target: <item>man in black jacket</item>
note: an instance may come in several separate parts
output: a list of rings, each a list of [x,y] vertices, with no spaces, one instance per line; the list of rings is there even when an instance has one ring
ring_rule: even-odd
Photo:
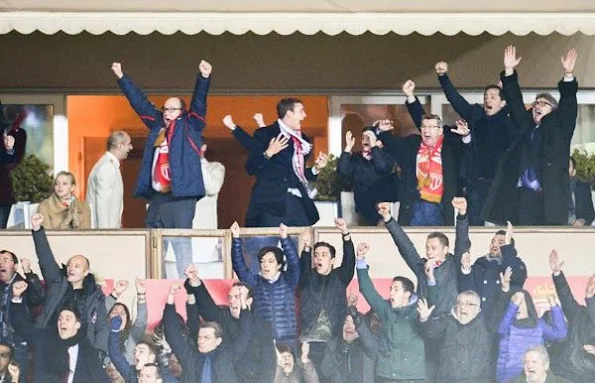
[[[549,260],[555,289],[565,316],[568,322],[568,332],[566,340],[560,343],[555,354],[552,358],[552,369],[558,375],[575,383],[595,383],[595,274],[588,281],[585,293],[585,300],[586,306],[579,304],[573,295],[562,269],[563,262],[556,250],[552,250]]]
[[[574,227],[590,226],[595,218],[595,211],[592,198],[591,188],[589,184],[580,180],[576,176],[577,171],[575,159],[570,157],[569,164],[570,186],[569,213],[569,224]]]
[[[187,306],[188,322],[190,327],[191,310],[195,310],[198,315],[205,321],[219,323],[222,328],[223,345],[232,344],[240,339],[240,317],[242,299],[250,308],[252,301],[249,289],[243,282],[235,282],[228,293],[229,302],[227,306],[217,306],[208,291],[205,285],[198,277],[198,270],[194,264],[189,264],[185,270],[186,280],[184,285],[188,294],[194,296],[196,304]],[[252,312],[251,332],[246,354],[236,362],[235,367],[240,381],[246,383],[260,382],[262,383],[269,382],[273,379],[276,366],[275,361],[276,355],[273,344],[272,327],[270,322],[264,321]]]
[[[350,181],[353,185],[355,209],[359,216],[360,224],[368,226],[376,226],[381,219],[376,210],[376,203],[383,201],[398,201],[397,193],[394,187],[397,183],[396,175],[392,172],[394,165],[394,159],[382,147],[382,142],[378,140],[373,127],[364,127],[361,143],[362,147],[362,152],[351,153],[356,142],[352,132],[348,131],[345,138],[346,146],[339,159],[336,172],[342,177]]]
[[[448,63],[442,61],[435,64],[435,68],[439,82],[445,95],[457,114],[468,123],[469,130],[462,141],[469,146],[465,152],[466,186],[466,193],[469,203],[469,224],[473,226],[483,226],[485,222],[481,219],[480,214],[486,199],[499,162],[515,136],[516,130],[508,113],[503,92],[500,86],[494,84],[488,85],[484,88],[483,104],[471,104],[464,98],[460,94],[452,83],[447,73],[448,69]]]
[[[559,102],[549,93],[538,93],[530,111],[526,109],[515,68],[522,59],[516,56],[515,46],[508,46],[504,54],[504,64],[505,70],[501,75],[505,97],[514,123],[519,128],[519,134],[501,160],[481,216],[488,221],[501,224],[510,221],[516,225],[566,225],[568,221],[568,201],[570,197],[569,188],[568,162],[570,154],[570,144],[576,124],[578,109],[576,96],[578,88],[578,84],[573,74],[578,51],[571,49],[561,60],[565,77],[557,84],[561,96]]]
[[[241,303],[239,338],[227,345],[222,345],[223,340],[221,326],[215,322],[204,322],[200,324],[197,342],[197,349],[192,347],[182,333],[181,325],[176,313],[174,303],[175,295],[183,287],[177,284],[173,284],[170,289],[164,311],[163,320],[165,336],[173,351],[177,356],[184,371],[182,383],[208,382],[215,383],[236,383],[240,382],[235,365],[245,355],[252,330],[250,326],[252,319],[245,298]]]
[[[375,336],[373,335],[355,306],[350,306],[344,322],[341,336],[336,337],[327,343],[327,348],[320,369],[321,375],[326,378],[332,383],[374,383],[374,370],[378,349],[378,342]]]
[[[318,155],[314,167],[308,168],[305,164],[312,152],[313,146],[301,130],[301,122],[305,119],[306,115],[302,102],[296,98],[284,98],[279,101],[277,105],[278,120],[273,124],[255,131],[253,139],[253,148],[246,163],[246,173],[256,176],[256,182],[253,188],[246,220],[246,226],[253,227],[276,227],[283,223],[289,226],[309,226],[317,222],[319,218],[318,212],[312,200],[316,191],[311,187],[310,182],[315,180],[320,170],[325,167],[328,159],[326,155],[322,153]]]
[[[102,365],[100,350],[92,346],[86,336],[80,314],[75,307],[61,307],[57,317],[57,322],[50,323],[46,328],[35,328],[31,323],[25,306],[22,303],[22,294],[27,288],[27,284],[21,280],[13,285],[12,310],[15,328],[18,334],[34,347],[34,383],[61,383],[65,382],[82,383],[108,383],[109,379]]]
[[[471,256],[468,251],[471,247],[471,242],[469,238],[469,228],[467,202],[463,197],[453,199],[453,205],[458,212],[457,219],[457,240],[462,243],[466,252],[461,256],[461,273],[459,279],[459,291],[473,290],[481,297],[481,309],[490,316],[497,293],[500,288],[500,275],[510,266],[512,270],[511,286],[516,289],[522,289],[527,277],[526,265],[518,256],[513,237],[513,228],[510,222],[507,230],[498,230],[494,235],[491,241],[488,254],[479,258],[471,266]]]
[[[440,116],[426,114],[419,100],[414,94],[415,86],[413,81],[409,80],[401,87],[407,97],[406,106],[411,117],[416,125],[421,131],[421,135],[414,134],[404,137],[396,137],[389,132],[394,128],[389,120],[379,121],[376,127],[379,133],[379,138],[383,143],[388,151],[401,168],[401,178],[398,192],[400,204],[398,221],[403,226],[452,226],[454,222],[454,214],[450,202],[458,193],[459,164],[461,153],[465,148],[460,135],[463,131],[459,129],[452,129],[445,135]]]
[[[299,285],[300,297],[300,306],[301,342],[310,342],[310,358],[318,368],[322,359],[327,341],[334,337],[340,336],[347,311],[347,295],[346,290],[353,277],[355,268],[355,251],[346,222],[341,217],[334,221],[341,233],[343,241],[343,256],[341,265],[335,265],[336,257],[336,248],[327,242],[317,242],[311,249],[309,234],[304,235],[304,247],[300,261],[301,272]]]
[[[37,275],[31,271],[29,259],[22,258],[22,265],[25,277],[21,276],[17,271],[18,263],[18,259],[15,254],[7,250],[1,250],[0,256],[0,342],[11,345],[13,349],[13,357],[21,372],[20,378],[24,380],[27,375],[27,343],[19,336],[15,332],[10,314],[10,310],[12,295],[12,286],[19,281],[26,281],[29,286],[23,297],[27,307],[30,311],[43,303],[45,294],[44,289]]]

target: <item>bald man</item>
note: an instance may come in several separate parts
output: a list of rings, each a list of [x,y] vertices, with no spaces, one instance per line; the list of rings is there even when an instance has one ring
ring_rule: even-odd
[[[81,312],[81,322],[86,325],[87,337],[93,346],[107,353],[107,344],[110,331],[108,321],[104,295],[94,276],[90,271],[90,262],[84,255],[73,255],[66,264],[66,270],[61,269],[55,259],[48,241],[42,224],[44,219],[42,214],[38,213],[31,218],[32,233],[35,248],[43,278],[46,284],[47,291],[42,313],[36,323],[36,327],[45,327],[49,324],[56,323],[57,317],[63,307],[74,306]]]
[[[107,141],[107,150],[104,154],[94,166],[89,176],[87,184],[86,202],[90,205],[96,222],[95,228],[120,228],[123,208],[123,183],[120,168],[120,162],[127,158],[129,152],[133,149],[130,136],[125,131],[116,131],[111,134]]]
[[[191,229],[195,211],[196,202],[206,195],[201,166],[201,156],[202,134],[206,124],[206,103],[212,68],[208,62],[202,60],[198,66],[199,72],[190,105],[187,111],[185,101],[178,97],[168,98],[162,108],[158,110],[123,71],[120,63],[112,63],[112,70],[118,79],[118,84],[134,110],[150,131],[144,150],[142,164],[133,195],[149,200],[149,205],[146,217],[146,226],[150,228],[168,228]],[[171,241],[176,255],[178,273],[181,276],[186,265],[192,262],[192,243],[186,238],[178,238]]]

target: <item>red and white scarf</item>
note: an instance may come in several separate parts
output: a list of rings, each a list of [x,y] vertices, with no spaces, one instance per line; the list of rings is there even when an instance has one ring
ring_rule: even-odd
[[[155,151],[155,155],[152,178],[153,188],[159,192],[166,193],[171,191],[171,172],[169,160],[169,143],[175,127],[170,125],[170,129],[169,130],[162,128],[154,144]]]
[[[297,131],[292,129],[286,125],[279,119],[278,122],[281,133],[286,137],[290,138],[294,145],[294,151],[292,159],[292,167],[295,174],[300,182],[305,188],[310,198],[314,198],[317,194],[317,190],[311,188],[305,174],[305,156],[311,152],[312,148],[312,144],[303,139],[301,131]]]
[[[444,191],[442,159],[441,154],[444,136],[442,134],[434,146],[428,146],[422,142],[417,153],[416,168],[416,175],[418,182],[418,189],[420,192],[420,198],[425,201],[437,203],[441,202]]]

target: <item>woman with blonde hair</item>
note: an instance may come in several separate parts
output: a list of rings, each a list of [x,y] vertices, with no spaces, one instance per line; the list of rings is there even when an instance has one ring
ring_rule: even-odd
[[[60,171],[57,175],[54,182],[54,193],[48,198],[40,203],[37,211],[45,217],[44,226],[47,229],[91,229],[91,211],[89,205],[85,202],[78,199],[73,195],[76,185],[75,177],[72,173],[64,171]]]

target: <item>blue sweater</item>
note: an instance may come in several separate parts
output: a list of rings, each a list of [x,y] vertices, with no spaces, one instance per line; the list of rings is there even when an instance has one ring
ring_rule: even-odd
[[[282,272],[277,280],[272,283],[250,270],[245,261],[242,249],[242,242],[240,238],[233,238],[232,245],[232,259],[233,269],[241,281],[250,286],[254,300],[253,307],[256,313],[264,320],[272,323],[274,336],[277,341],[286,341],[291,345],[297,340],[297,333],[295,292],[300,276],[299,256],[290,238],[281,238],[281,244],[286,256],[287,270]]]

